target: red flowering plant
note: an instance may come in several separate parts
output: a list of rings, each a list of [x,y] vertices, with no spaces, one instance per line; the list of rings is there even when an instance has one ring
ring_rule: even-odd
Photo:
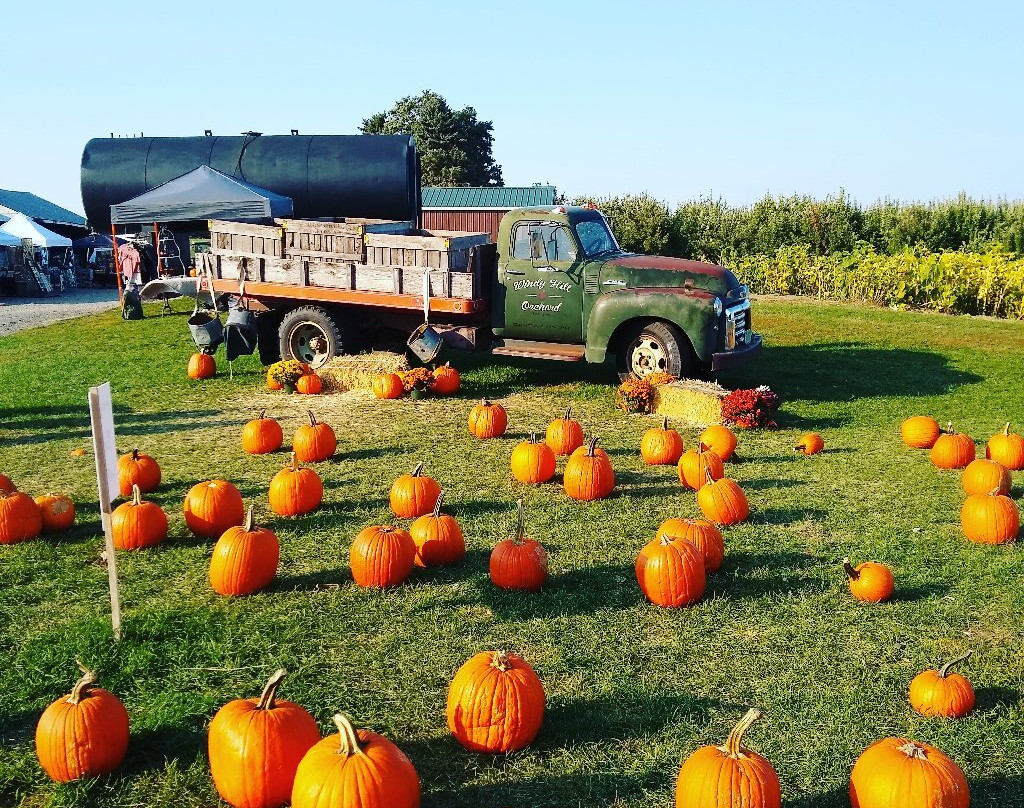
[[[763,385],[754,389],[743,389],[732,391],[722,400],[722,416],[726,423],[742,428],[777,428],[774,416],[781,403],[779,396]]]

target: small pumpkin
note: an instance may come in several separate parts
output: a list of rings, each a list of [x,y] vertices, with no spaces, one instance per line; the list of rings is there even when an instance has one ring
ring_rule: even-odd
[[[213,717],[208,732],[208,752],[212,777],[220,798],[235,808],[278,808],[287,804],[291,797],[296,771],[302,758],[321,738],[315,719],[299,704],[276,698],[277,690],[287,673],[282,669],[275,672],[264,688],[259,698],[235,699],[222,706]]]
[[[817,433],[805,433],[794,447],[796,452],[806,455],[812,455],[821,451],[824,447],[824,442],[822,436]]]
[[[987,544],[1004,544],[1015,540],[1020,529],[1020,515],[1016,504],[1008,496],[998,495],[994,489],[990,494],[974,494],[968,497],[961,509],[961,522],[964,535],[972,542]]]
[[[7,475],[0,473],[0,491],[4,491],[10,493],[17,492],[17,487]]]
[[[129,718],[122,702],[113,694],[97,686],[96,674],[82,666],[83,675],[76,683],[71,693],[55,701],[46,708],[38,721],[35,734],[36,753],[43,769],[50,778],[58,782],[66,782],[112,773],[123,761],[127,751],[130,735]]]
[[[672,539],[683,539],[692,543],[703,555],[706,572],[715,572],[720,568],[724,558],[724,542],[722,534],[715,524],[703,519],[695,519],[669,518],[662,522],[656,532],[655,538],[660,540],[664,535]]]
[[[0,544],[14,544],[34,538],[41,533],[43,526],[43,517],[38,505],[32,498],[25,494],[17,491],[11,492],[0,490]]]
[[[542,726],[546,703],[546,697],[543,685],[532,667],[519,655],[502,651],[485,651],[474,655],[459,668],[449,686],[446,711],[448,727],[458,742],[470,751],[494,754],[508,752],[526,747],[535,739]]]
[[[670,465],[678,463],[683,451],[683,441],[678,432],[669,428],[668,417],[664,417],[661,428],[655,427],[647,430],[642,438],[640,447],[643,460],[648,465]]]
[[[571,408],[567,408],[564,418],[551,421],[546,430],[545,441],[555,454],[557,456],[569,455],[584,443],[584,437],[582,427],[579,422],[571,418]]]
[[[133,448],[131,452],[120,457],[118,461],[119,490],[122,497],[128,497],[132,495],[133,486],[138,485],[142,493],[151,493],[159,487],[161,480],[161,468],[154,458],[142,452],[137,448]]]
[[[296,392],[300,394],[312,395],[322,393],[322,378],[313,371],[301,375],[296,382]]]
[[[213,356],[205,353],[199,352],[192,354],[188,362],[187,370],[187,374],[190,379],[197,380],[203,380],[211,378],[216,375],[216,363]]]
[[[132,488],[132,499],[119,505],[111,514],[111,531],[114,548],[118,550],[132,550],[146,548],[160,544],[167,537],[168,523],[166,515],[161,507],[155,503],[143,501],[141,489],[137,485]]]
[[[272,376],[274,368],[272,367],[267,369],[266,380],[267,388],[274,391],[278,391],[283,389],[283,385]]]
[[[50,532],[57,532],[67,530],[73,525],[76,513],[74,504],[70,497],[53,493],[36,497],[35,502],[39,508],[42,520],[42,530]]]
[[[970,801],[969,786],[961,768],[939,749],[926,743],[899,737],[888,737],[872,743],[858,758],[851,773],[850,798],[852,808],[968,808]]]
[[[733,459],[737,443],[737,439],[734,433],[726,426],[714,424],[706,428],[699,437],[699,441],[703,443],[721,459],[723,463]]]
[[[391,509],[395,515],[401,518],[414,518],[431,513],[435,506],[441,490],[439,484],[432,478],[422,473],[424,462],[419,462],[411,473],[402,475],[393,482],[389,496]]]
[[[385,588],[399,585],[407,579],[413,568],[416,551],[416,545],[409,533],[393,526],[371,526],[362,530],[354,539],[350,549],[350,566],[355,583],[360,586]]]
[[[372,384],[372,388],[375,396],[379,399],[398,399],[403,395],[404,387],[401,377],[397,374],[393,373],[380,374],[375,378]]]
[[[356,730],[344,714],[336,714],[333,721],[339,732],[320,741],[309,750],[300,762],[295,775],[291,798],[291,808],[419,808],[421,795],[419,778],[412,763],[400,749],[385,737],[368,730]]]
[[[929,416],[913,416],[903,421],[900,430],[902,440],[908,447],[921,449],[926,448],[931,449],[942,432],[937,421]]]
[[[184,512],[186,525],[196,536],[216,539],[230,527],[241,525],[245,516],[245,510],[241,494],[233,484],[225,480],[217,479],[198,483],[190,489],[184,500]]]
[[[229,527],[219,538],[214,547],[210,563],[209,576],[211,587],[219,594],[227,596],[243,596],[263,589],[274,580],[278,567],[280,547],[278,537],[268,529],[254,525],[253,506],[249,507],[243,526]]]
[[[576,449],[567,462],[563,475],[563,486],[566,494],[571,498],[582,501],[591,501],[608,497],[614,489],[615,479],[614,472],[607,453],[596,446],[598,439],[595,435],[587,445]]]
[[[708,745],[697,750],[684,761],[677,777],[675,792],[675,808],[778,808],[781,804],[781,788],[777,774],[769,761],[762,756],[742,746],[743,736],[761,716],[760,710],[750,709],[731,731],[725,744],[721,746]]]
[[[1003,432],[993,435],[986,444],[986,457],[995,461],[1012,471],[1024,470],[1024,437],[1010,431],[1010,423],[1007,422]]]
[[[256,419],[248,421],[243,428],[241,441],[243,450],[249,454],[263,454],[277,451],[283,444],[283,432],[278,420],[266,416],[266,410],[262,409]]]
[[[848,578],[849,589],[854,598],[860,601],[874,603],[885,601],[894,593],[894,579],[891,571],[885,565],[874,562],[864,562],[854,567],[851,563],[849,558],[844,558],[842,564]]]
[[[333,429],[326,423],[318,422],[312,411],[308,411],[309,424],[305,424],[299,427],[294,434],[292,448],[296,454],[298,461],[303,463],[318,462],[326,460],[333,456],[337,447],[337,440]]]
[[[282,516],[296,516],[305,514],[314,510],[321,504],[323,497],[323,483],[315,470],[298,466],[296,452],[292,452],[290,465],[282,469],[272,478],[269,489],[269,502],[271,510],[276,514]]]
[[[513,476],[520,482],[527,484],[546,483],[554,477],[556,468],[556,455],[546,442],[540,442],[535,433],[530,436],[529,440],[521,442],[513,449],[510,459],[510,465]]]
[[[460,389],[461,380],[459,371],[452,367],[447,361],[445,364],[434,369],[433,374],[433,380],[430,385],[431,392],[443,396],[452,395]]]
[[[480,439],[488,439],[501,436],[507,428],[507,414],[501,404],[495,402],[491,402],[485,398],[471,409],[468,419],[468,425],[470,433]]]
[[[409,532],[416,546],[414,562],[417,566],[426,567],[438,565],[448,565],[457,563],[463,559],[466,550],[464,537],[461,529],[454,517],[441,513],[444,497],[444,490],[439,492],[432,514],[420,516],[412,525]]]
[[[1011,489],[1012,479],[1009,470],[996,461],[979,458],[971,462],[964,470],[961,481],[963,489],[967,495],[982,494],[987,494],[994,491],[1001,495],[1008,495]]]
[[[943,469],[958,469],[965,468],[976,456],[976,448],[972,439],[966,435],[955,431],[950,422],[945,430],[941,433],[930,450],[930,460],[937,467]]]
[[[910,703],[915,711],[926,716],[963,717],[971,711],[975,704],[975,694],[971,683],[962,674],[949,672],[952,667],[967,660],[972,652],[968,651],[963,655],[938,668],[924,671],[915,676],[910,685],[909,692]]]
[[[705,518],[718,525],[732,525],[743,521],[748,518],[750,512],[749,503],[743,490],[736,482],[726,477],[716,480],[708,472],[704,486],[697,491],[697,502]]]
[[[689,489],[699,491],[707,482],[722,479],[724,475],[723,463],[717,454],[710,450],[704,443],[700,442],[697,447],[682,454],[678,461],[677,472],[680,481]]]
[[[672,608],[692,605],[700,600],[706,588],[706,573],[703,555],[689,540],[674,537],[666,534],[654,539],[642,548],[635,562],[635,573],[640,588],[651,602],[661,607]]]
[[[492,550],[489,561],[489,572],[492,582],[500,588],[508,590],[539,591],[546,581],[548,568],[548,557],[546,551],[541,544],[525,535],[525,511],[523,501],[519,499],[517,509],[517,523],[516,532],[513,537],[499,541]]]

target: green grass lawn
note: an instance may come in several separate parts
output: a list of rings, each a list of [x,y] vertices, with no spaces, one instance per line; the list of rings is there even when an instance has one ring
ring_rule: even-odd
[[[205,384],[185,379],[191,345],[183,315],[127,323],[108,313],[0,339],[0,469],[30,494],[67,491],[79,505],[78,525],[68,534],[0,548],[0,740],[0,806],[209,806],[217,803],[205,754],[206,727],[216,709],[231,698],[255,696],[276,667],[290,670],[280,694],[309,708],[326,734],[338,709],[393,740],[409,755],[421,777],[425,806],[669,806],[680,761],[701,745],[720,742],[749,706],[764,711],[746,743],[774,763],[788,806],[843,806],[855,757],[874,739],[898,733],[939,746],[965,769],[976,807],[1024,805],[1024,568],[1020,548],[972,546],[959,533],[959,473],[938,471],[898,440],[900,420],[927,412],[984,441],[1008,420],[1024,421],[1024,324],[781,300],[756,303],[756,324],[769,346],[760,362],[721,380],[729,387],[768,384],[784,398],[779,430],[740,433],[741,464],[727,467],[746,490],[754,513],[745,524],[725,529],[726,560],[697,607],[670,611],[646,603],[632,575],[635,555],[664,517],[698,515],[694,496],[681,488],[671,467],[645,468],[638,453],[640,435],[654,420],[617,413],[609,369],[457,354],[464,390],[453,400],[378,402],[361,393],[304,399],[264,393],[262,369],[251,357]],[[206,579],[212,543],[188,536],[180,510],[191,484],[217,475],[232,480],[265,516],[267,485],[286,455],[248,457],[239,449],[240,426],[267,403],[290,436],[309,404],[338,431],[337,458],[317,466],[327,489],[322,509],[297,520],[267,519],[283,543],[279,579],[264,593],[231,601],[212,594]],[[118,645],[111,639],[92,457],[68,454],[89,444],[86,388],[105,379],[113,385],[119,448],[140,447],[160,460],[165,480],[154,497],[171,517],[170,539],[159,549],[119,555],[126,634]],[[389,483],[420,460],[439,482],[467,538],[468,558],[456,568],[415,572],[409,583],[387,592],[356,589],[348,573],[348,546],[360,528],[389,521]],[[527,750],[501,757],[470,754],[450,737],[443,718],[447,685],[459,665],[476,651],[500,647],[520,653],[533,665],[547,689],[547,713],[541,735]],[[46,704],[69,690],[77,675],[75,657],[99,670],[102,682],[123,699],[132,721],[132,741],[125,765],[112,776],[67,787],[49,782],[32,749],[35,723]],[[616,492],[604,502],[575,503],[555,483],[528,489],[510,478],[510,448],[571,405],[589,434],[599,434],[617,470]],[[511,534],[517,497],[526,499],[529,534],[550,550],[550,582],[537,594],[500,592],[488,580],[486,560],[494,542]],[[975,712],[958,722],[921,718],[905,697],[911,677],[970,648],[976,652],[964,669],[979,695]],[[889,564],[898,590],[891,603],[864,606],[851,600],[838,562],[844,556]],[[511,422],[505,438],[480,443],[469,436],[464,420],[472,400],[486,394],[505,403]],[[828,450],[810,459],[794,455],[790,446],[807,429],[823,432]],[[1013,494],[1020,501],[1024,476],[1018,473]]]

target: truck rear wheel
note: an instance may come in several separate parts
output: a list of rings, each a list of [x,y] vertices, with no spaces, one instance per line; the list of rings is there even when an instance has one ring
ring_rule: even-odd
[[[354,348],[352,337],[346,338],[346,334],[329,311],[317,306],[302,306],[287,313],[282,320],[278,331],[281,357],[286,359],[291,358],[308,364],[315,369],[322,366],[335,355],[351,352]]]
[[[669,323],[658,321],[647,325],[623,341],[623,346],[617,356],[618,376],[623,380],[631,374],[641,377],[657,372],[668,373],[678,378],[690,377],[694,374],[696,363],[692,348],[688,339],[677,327]]]

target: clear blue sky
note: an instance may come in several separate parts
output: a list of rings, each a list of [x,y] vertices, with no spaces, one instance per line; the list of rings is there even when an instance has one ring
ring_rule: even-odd
[[[570,195],[648,192],[670,204],[711,193],[733,203],[749,203],[765,193],[826,195],[842,188],[864,203],[883,197],[912,200],[948,197],[962,190],[974,196],[1024,198],[1024,56],[1024,5],[1013,2],[729,2],[386,2],[257,2],[91,3],[40,0],[4,5],[5,120],[0,130],[0,187],[30,191],[81,212],[78,178],[81,149],[90,137],[143,132],[147,135],[235,134],[250,129],[271,133],[355,133],[363,117],[390,107],[400,97],[433,88],[458,108],[469,104],[494,125],[495,155],[509,184],[551,183]]]

